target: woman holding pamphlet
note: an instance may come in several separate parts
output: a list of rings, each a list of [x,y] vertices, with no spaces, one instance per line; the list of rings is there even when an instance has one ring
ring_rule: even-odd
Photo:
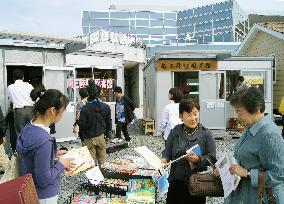
[[[189,177],[195,172],[207,170],[208,162],[206,158],[210,159],[215,164],[216,149],[216,145],[211,132],[199,123],[199,113],[200,107],[197,100],[187,99],[180,103],[179,110],[180,117],[183,123],[176,126],[172,129],[167,140],[166,148],[162,153],[162,162],[167,163],[175,160],[186,155],[185,157],[176,161],[171,164],[169,179],[169,187],[167,197],[167,204],[182,204],[187,203],[202,204],[206,204],[206,197],[193,196],[189,194],[187,185]],[[194,146],[198,145],[193,151],[187,151]]]
[[[225,204],[256,204],[261,203],[261,191],[265,192],[264,203],[268,203],[268,196],[270,199],[269,203],[284,204],[284,142],[279,129],[270,118],[264,116],[265,106],[264,96],[262,91],[255,87],[250,87],[250,88],[234,93],[230,101],[236,112],[238,117],[246,128],[241,138],[237,142],[235,146],[234,155],[238,164],[231,165],[230,170],[231,174],[235,174],[241,177],[241,180],[236,190],[231,193],[225,200]]]
[[[73,159],[69,158],[63,159],[62,156],[68,151],[64,150],[56,151],[56,144],[54,138],[50,136],[50,126],[52,123],[56,123],[60,121],[68,103],[67,99],[60,91],[53,89],[49,89],[42,94],[36,102],[33,108],[35,118],[31,122],[26,125],[18,137],[16,149],[19,155],[21,174],[24,175],[28,173],[32,174],[39,199],[40,204],[56,204],[60,190],[60,174],[64,172],[64,169],[68,171],[74,166]],[[57,156],[60,161],[54,161]]]

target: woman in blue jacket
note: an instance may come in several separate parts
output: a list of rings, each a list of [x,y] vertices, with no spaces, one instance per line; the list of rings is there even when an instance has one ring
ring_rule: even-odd
[[[56,143],[53,137],[50,136],[50,131],[49,127],[52,123],[56,123],[60,121],[68,103],[67,99],[59,90],[51,89],[46,91],[34,105],[34,112],[35,118],[24,127],[18,138],[16,147],[20,160],[21,174],[23,175],[28,173],[32,174],[39,199],[40,204],[56,204],[60,190],[60,174],[64,172],[64,169],[69,170],[74,166],[73,159],[70,158],[66,159],[62,159],[62,155],[67,152],[63,150],[56,151]],[[58,162],[54,161],[56,157],[60,158]]]

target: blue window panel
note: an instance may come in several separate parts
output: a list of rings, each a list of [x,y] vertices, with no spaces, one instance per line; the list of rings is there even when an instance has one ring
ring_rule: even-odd
[[[215,35],[214,37],[214,41],[217,42],[223,42],[223,37],[225,36],[221,35]]]
[[[156,41],[152,40],[151,39],[150,44],[158,45],[159,44],[163,44],[163,41]]]
[[[204,39],[204,43],[212,42],[212,37],[210,36],[205,36]]]
[[[115,31],[128,34],[129,32],[129,27],[112,27]]]
[[[130,18],[135,18],[135,12],[131,12],[130,10]]]
[[[234,41],[233,37],[233,33],[232,32],[230,33],[225,33],[224,36],[224,42],[233,42]]]
[[[195,38],[197,39],[199,44],[203,44],[203,37],[197,37],[199,38]]]
[[[89,19],[90,15],[89,17],[89,11],[83,11],[83,19]]]
[[[215,34],[216,33],[221,32],[231,32],[232,30],[232,28],[225,28],[221,29],[214,29]]]
[[[89,19],[83,18],[82,21],[82,26],[89,26]]]
[[[194,26],[189,26],[191,27],[187,27],[186,31],[187,29],[187,32],[193,32],[194,30]]]
[[[96,31],[98,28],[96,27],[90,27],[90,32]]]
[[[92,12],[91,10],[90,15],[90,17],[93,18],[109,18],[109,12],[97,12],[99,11]]]
[[[110,20],[110,25],[113,26],[129,26],[129,20]]]
[[[176,36],[167,36],[166,34],[165,39],[169,39],[174,40],[178,37]]]
[[[149,19],[149,12],[136,12],[136,18],[144,18]]]
[[[129,12],[110,12],[110,18],[129,18],[130,15]]]
[[[164,26],[168,26],[175,27],[177,26],[176,21],[168,20],[164,20]]]
[[[230,11],[227,11],[225,12],[214,13],[213,15],[213,19],[215,20],[219,19],[232,17],[232,12]]]
[[[229,2],[224,2],[214,5],[213,6],[213,11],[217,11],[222,10],[229,9],[233,7],[233,1],[227,1]]]
[[[149,40],[143,40],[144,44],[147,44],[145,45],[149,44]]]
[[[149,35],[137,35],[138,38],[143,38],[141,39],[145,38],[149,38]]]
[[[177,28],[164,28],[164,33],[167,34],[177,34]]]
[[[151,20],[150,23],[151,28],[152,27],[161,26],[162,28],[163,24],[163,20]]]
[[[136,28],[136,33],[139,34],[149,34],[149,28],[137,27]]]
[[[130,20],[130,26],[133,26],[134,28],[135,24],[135,20]]]
[[[136,26],[142,26],[149,27],[149,20],[144,19],[146,20],[136,20]]]
[[[195,9],[194,10],[194,15],[198,15],[211,12],[211,6],[204,6],[206,7],[202,7]]]
[[[226,20],[218,21],[213,22],[213,27],[216,28],[225,26],[229,26],[233,25],[233,20],[231,19],[224,19]]]
[[[153,19],[163,19],[163,13],[151,12],[150,13],[150,18]]]
[[[89,27],[83,27],[83,33],[84,35],[89,33]]]
[[[90,25],[93,26],[101,27],[105,27],[109,26],[109,20],[105,19],[90,19]]]
[[[163,28],[150,28],[149,30],[151,35],[152,34],[158,34],[163,35],[163,30],[164,32]]]
[[[176,20],[176,13],[164,13],[164,19],[169,19]]]

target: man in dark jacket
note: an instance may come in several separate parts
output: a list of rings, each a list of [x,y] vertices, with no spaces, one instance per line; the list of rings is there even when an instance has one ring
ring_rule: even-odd
[[[9,160],[5,152],[3,142],[3,138],[5,137],[6,131],[6,125],[4,117],[2,111],[1,106],[0,109],[0,166],[5,170],[7,167],[9,163]]]
[[[127,125],[132,122],[135,117],[135,115],[133,111],[135,110],[135,105],[130,98],[124,95],[123,95],[121,87],[116,87],[114,90],[115,95],[116,99],[116,136],[117,138],[121,138],[121,131],[122,131],[126,141],[130,141],[131,139],[127,130]]]
[[[101,88],[95,84],[93,80],[89,80],[89,87],[87,88],[89,95],[86,105],[82,109],[80,113],[79,124],[79,135],[85,146],[87,146],[93,158],[98,160],[100,166],[105,163],[106,155],[106,147],[105,136],[109,137],[112,129],[111,110],[109,106],[101,101],[98,97],[101,91]]]

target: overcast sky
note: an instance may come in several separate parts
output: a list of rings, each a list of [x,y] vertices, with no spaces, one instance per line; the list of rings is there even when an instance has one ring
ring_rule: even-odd
[[[134,0],[0,0],[0,28],[16,32],[29,32],[41,34],[46,34],[64,36],[76,36],[82,34],[81,22],[82,10],[89,10],[108,9],[110,4],[119,5],[133,5]],[[275,13],[284,15],[284,0],[239,0],[237,1],[244,10],[250,12],[254,10],[262,11],[270,13]],[[190,8],[211,3],[220,2],[220,0],[162,0],[145,0],[139,1],[139,5],[160,6]]]

